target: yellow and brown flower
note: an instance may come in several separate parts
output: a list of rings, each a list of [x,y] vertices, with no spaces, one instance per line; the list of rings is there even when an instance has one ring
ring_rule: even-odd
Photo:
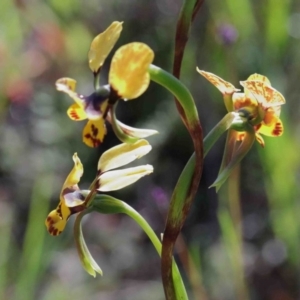
[[[90,49],[88,54],[89,66],[95,77],[96,83],[95,92],[88,96],[84,96],[76,93],[76,80],[67,77],[56,80],[56,89],[69,95],[75,102],[74,104],[69,107],[67,114],[72,120],[77,121],[88,119],[88,122],[84,128],[83,133],[83,140],[89,147],[98,147],[102,142],[106,133],[105,120],[111,107],[120,99],[127,100],[135,99],[145,92],[149,85],[150,79],[148,68],[154,58],[154,54],[150,47],[143,43],[135,42],[124,45],[117,50],[112,59],[109,74],[108,84],[101,86],[98,84],[100,70],[106,58],[119,38],[122,28],[122,22],[113,22],[104,32],[95,37],[91,44]],[[145,137],[157,132],[149,130],[142,135]],[[134,128],[130,129],[134,137]],[[123,131],[122,123],[120,127]]]
[[[99,160],[97,174],[95,182],[95,190],[103,192],[118,190],[127,186],[135,182],[144,176],[153,172],[153,167],[150,165],[143,165],[135,167],[115,170],[115,169],[125,165],[147,154],[152,148],[146,140],[141,139],[132,144],[123,143],[110,149],[103,153]],[[91,205],[91,203],[86,201],[88,198],[87,196],[90,191],[79,189],[78,184],[83,173],[83,166],[76,152],[73,156],[74,166],[64,183],[60,195],[60,201],[56,209],[50,212],[46,219],[45,224],[50,234],[55,236],[60,234],[63,231],[70,216],[85,209]]]
[[[253,74],[245,81],[240,82],[244,89],[244,93],[238,92],[239,90],[235,88],[232,84],[211,73],[200,70],[197,67],[197,71],[219,89],[223,95],[225,104],[228,111],[246,111],[249,115],[249,123],[254,127],[256,139],[262,147],[265,144],[261,134],[268,136],[276,137],[283,134],[283,125],[280,119],[281,105],[285,103],[285,100],[282,94],[272,87],[270,82],[267,77],[259,74]],[[245,132],[238,132],[236,135],[237,140],[242,141],[245,135]]]

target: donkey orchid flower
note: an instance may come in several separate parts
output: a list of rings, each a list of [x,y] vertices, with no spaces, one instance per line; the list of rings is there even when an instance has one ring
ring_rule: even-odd
[[[95,92],[88,96],[86,96],[76,93],[76,80],[66,77],[56,80],[56,89],[67,94],[76,102],[67,109],[68,116],[75,121],[89,119],[83,131],[83,139],[84,143],[91,147],[98,147],[102,142],[106,133],[105,120],[112,106],[120,99],[127,100],[135,99],[145,92],[149,85],[150,79],[148,72],[148,68],[154,58],[154,53],[146,44],[137,42],[127,44],[119,48],[115,53],[112,59],[109,72],[108,85],[99,86],[99,75],[102,65],[117,41],[122,30],[122,22],[115,21],[102,33],[95,37],[91,44],[90,49],[88,54],[89,66],[95,77]],[[124,128],[124,124],[119,123],[121,129],[135,137],[135,128]],[[157,133],[155,130],[147,130],[141,134],[144,137]],[[141,129],[138,129],[140,135]]]
[[[253,74],[245,81],[240,82],[244,89],[244,93],[238,92],[239,90],[235,88],[232,84],[211,73],[197,69],[198,72],[218,88],[222,92],[227,110],[230,111],[240,111],[244,113],[247,112],[250,124],[254,127],[256,139],[263,148],[265,144],[261,134],[268,136],[276,137],[283,134],[283,125],[280,119],[281,105],[285,103],[285,99],[282,94],[272,87],[270,82],[267,77],[259,74]],[[239,132],[236,137],[240,141],[244,139],[245,132]]]
[[[265,144],[261,134],[275,137],[283,134],[283,125],[280,117],[281,105],[286,102],[282,94],[272,87],[270,82],[267,77],[259,74],[253,74],[245,81],[239,82],[244,88],[244,92],[240,92],[230,83],[211,73],[200,70],[197,67],[197,71],[220,90],[223,95],[224,101],[228,114],[235,114],[231,126],[228,132],[223,158],[218,177],[212,185],[218,190],[228,177],[235,165],[240,162],[250,149],[255,139],[263,148]]]
[[[118,190],[132,184],[144,176],[153,172],[153,167],[150,165],[144,165],[130,168],[114,170],[125,165],[147,154],[151,149],[151,145],[145,140],[142,139],[132,144],[123,143],[110,149],[103,153],[98,162],[98,168],[94,189],[103,192]],[[60,195],[60,201],[57,208],[50,212],[45,222],[47,228],[50,234],[55,236],[60,234],[64,230],[67,221],[71,215],[81,211],[92,205],[92,201],[87,201],[88,197],[89,191],[79,189],[78,184],[83,173],[83,166],[76,152],[73,156],[74,166],[64,183]]]

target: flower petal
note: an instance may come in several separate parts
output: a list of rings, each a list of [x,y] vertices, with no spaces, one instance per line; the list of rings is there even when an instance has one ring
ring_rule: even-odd
[[[241,142],[236,140],[236,134],[233,130],[229,130],[226,142],[225,149],[223,156],[222,162],[218,176],[214,183],[210,187],[216,187],[217,192],[219,189],[227,179],[230,174],[234,168],[242,159],[248,152],[252,146],[255,139],[254,129],[250,132],[246,132]]]
[[[257,130],[258,133],[263,134],[267,136],[271,136],[275,137],[280,136],[283,134],[283,124],[281,120],[274,114],[270,120],[268,120],[268,123],[262,122],[263,123],[259,124],[260,126]]]
[[[131,184],[135,182],[144,176],[149,174],[153,172],[153,167],[150,165],[141,165],[143,166],[134,167],[121,170],[117,170],[109,171],[104,173],[99,176],[99,186],[98,190],[103,192],[110,191],[118,190]]]
[[[123,143],[112,148],[103,153],[100,158],[98,164],[98,172],[102,173],[106,171],[120,167],[129,163],[147,154],[152,148],[146,140],[138,140],[136,143],[130,144]]]
[[[237,91],[239,91],[239,89],[237,89],[230,83],[224,80],[216,75],[212,73],[201,70],[197,67],[196,69],[198,73],[199,73],[203,76],[209,81],[216,87],[220,90],[223,95],[226,94],[232,94]]]
[[[74,235],[77,248],[80,259],[81,262],[83,267],[88,273],[94,277],[96,277],[96,272],[102,275],[102,270],[93,258],[88,249],[86,244],[82,233],[81,222],[83,216],[84,216],[85,212],[83,212],[78,215],[75,221],[74,226]]]
[[[232,97],[233,104],[234,110],[238,110],[244,107],[257,106],[258,104],[256,100],[252,97],[253,98],[246,97],[245,93],[234,93]]]
[[[271,84],[269,80],[266,76],[259,74],[255,73],[251,75],[247,78],[247,81],[259,81],[263,82],[266,86],[271,86]]]
[[[131,127],[117,120],[117,123],[118,125],[124,133],[132,137],[139,138],[145,138],[152,135],[158,134],[158,131],[150,129],[143,129]],[[110,112],[108,112],[106,120],[111,123],[112,123],[112,120]]]
[[[248,93],[251,93],[254,98],[265,108],[281,105],[285,103],[285,99],[282,94],[272,87],[268,85],[266,85],[263,81],[247,80],[245,81],[241,81],[240,83],[245,89],[245,93],[250,97],[252,96]]]
[[[122,30],[122,22],[115,21],[102,33],[95,37],[91,44],[90,49],[88,55],[89,62],[89,66],[93,73],[97,73],[103,64],[106,58],[115,44],[119,38],[120,34]]]
[[[70,119],[74,120],[75,121],[79,121],[83,120],[87,118],[87,116],[83,108],[76,103],[74,103],[68,108],[67,113]]]
[[[81,162],[79,156],[78,158],[77,153],[74,153],[73,157],[72,157],[74,162],[74,166],[64,183],[61,193],[61,198],[63,194],[65,189],[68,188],[72,188],[77,185],[80,180],[80,179],[83,174],[83,166]],[[73,188],[72,190],[74,190]]]
[[[83,135],[83,139],[84,143],[90,147],[98,147],[103,141],[105,135],[107,131],[106,129],[105,122],[103,118],[100,118],[96,120],[89,120],[85,127],[84,126]]]
[[[154,58],[154,54],[150,47],[145,44],[141,43],[135,42],[123,46],[117,50],[112,60],[109,75],[109,82],[113,90],[117,92],[118,96],[127,100],[136,98],[140,96],[149,87],[150,77],[148,71],[148,67],[152,62]]]
[[[80,191],[76,190],[75,191],[67,193],[63,195],[64,199],[64,201],[67,207],[71,208],[71,210],[74,214],[76,211],[76,207],[78,207],[84,204],[84,200],[85,198],[83,194]],[[78,209],[78,211],[81,211],[83,209]]]
[[[79,106],[83,108],[85,103],[85,99],[81,96],[75,92],[76,86],[76,82],[75,80],[70,78],[65,77],[57,80],[55,84],[58,91],[61,91],[69,95]]]

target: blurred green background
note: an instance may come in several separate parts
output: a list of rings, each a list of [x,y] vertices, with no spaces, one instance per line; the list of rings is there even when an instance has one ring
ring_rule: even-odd
[[[82,268],[75,247],[72,230],[73,217],[68,223],[67,228],[59,237],[51,237],[43,224],[48,212],[57,205],[60,189],[72,166],[72,154],[77,151],[86,169],[80,185],[86,189],[95,176],[96,166],[100,154],[118,142],[109,125],[105,143],[98,149],[90,149],[80,141],[84,122],[74,122],[68,119],[66,110],[73,100],[55,89],[55,79],[68,76],[77,80],[77,90],[84,95],[93,92],[93,76],[88,67],[87,54],[92,38],[105,29],[113,20],[124,21],[124,28],[116,48],[128,42],[139,41],[147,43],[155,52],[155,64],[170,71],[172,66],[174,34],[181,1],[161,0],[152,1],[58,0],[2,0],[0,14],[0,214],[0,299],[30,300],[71,299],[136,300],[140,299],[157,300],[164,298],[160,277],[160,261],[155,251],[143,232],[126,216],[93,214],[85,218],[83,230],[90,250],[104,272],[104,277],[91,278]],[[300,299],[300,258],[299,177],[300,157],[299,153],[300,41],[300,2],[289,0],[250,1],[246,0],[211,0],[204,3],[194,22],[182,67],[182,79],[194,96],[205,134],[219,121],[226,112],[220,92],[196,72],[196,67],[216,74],[238,87],[241,80],[256,72],[268,76],[274,87],[284,94],[287,103],[281,108],[285,131],[281,138],[265,138],[265,150],[256,144],[219,194],[208,188],[216,177],[221,160],[225,136],[216,144],[207,157],[200,188],[178,244],[176,258],[183,273],[191,299],[266,299],[283,300]],[[134,185],[113,194],[133,206],[147,219],[158,235],[163,231],[170,195],[180,173],[193,150],[190,138],[177,113],[172,96],[152,82],[149,88],[138,100],[119,104],[117,113],[119,119],[128,125],[159,130],[160,134],[148,139],[153,146],[152,153],[143,158],[141,162],[153,164],[155,172]],[[101,82],[106,83],[112,53],[108,58],[102,72]]]

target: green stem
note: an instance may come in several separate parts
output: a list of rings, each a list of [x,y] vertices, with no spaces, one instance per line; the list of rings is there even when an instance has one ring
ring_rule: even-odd
[[[231,113],[227,113],[217,125],[208,133],[204,139],[204,157],[205,157],[211,148],[219,138],[222,134],[230,128],[235,117],[234,113],[230,112]]]
[[[122,213],[126,214],[134,220],[142,228],[149,238],[159,255],[161,256],[162,245],[156,234],[144,218],[134,209],[123,201],[117,199],[107,195],[97,195],[93,202],[93,209],[98,212],[106,214],[118,213]],[[181,300],[189,300],[178,268],[173,258],[172,263],[172,272],[176,295],[176,299]]]
[[[198,188],[202,173],[203,165],[203,135],[196,107],[192,96],[187,87],[175,77],[169,73],[153,65],[149,65],[149,72],[151,79],[170,91],[181,105],[180,108],[184,110],[182,115],[184,123],[188,130],[193,141],[195,152],[195,161],[192,166],[184,169],[183,173],[180,177],[173,193],[169,208],[164,234],[161,265],[162,273],[162,277],[166,298],[173,300],[175,299],[174,292],[174,288],[172,278],[172,264],[174,245],[189,212],[193,200]]]
[[[148,70],[152,81],[153,81],[161,85],[170,91],[178,100],[182,106],[185,112],[189,125],[193,125],[199,122],[199,119],[196,107],[193,98],[191,94],[185,85],[179,80],[171,74],[158,67],[154,65],[150,65]]]
[[[100,70],[97,70],[99,71],[95,74],[94,75],[94,86],[96,92],[99,88],[100,90],[101,85],[100,84]]]

